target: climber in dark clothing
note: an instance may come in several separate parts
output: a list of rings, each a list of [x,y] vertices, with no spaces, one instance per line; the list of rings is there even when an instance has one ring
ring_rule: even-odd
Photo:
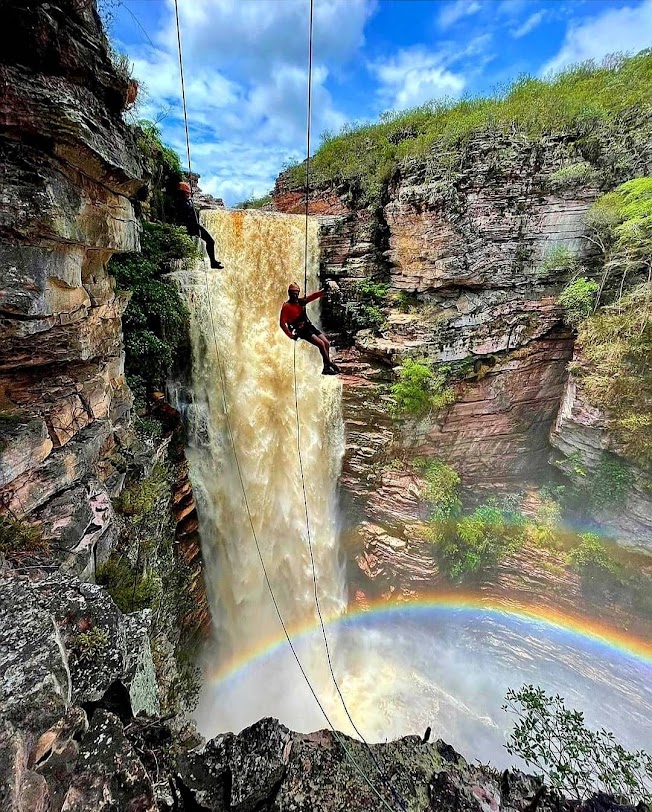
[[[306,313],[306,305],[311,302],[324,296],[327,290],[326,286],[321,290],[302,298],[299,297],[300,287],[294,283],[288,287],[288,301],[283,304],[280,316],[280,325],[285,334],[294,341],[300,338],[312,344],[318,348],[323,360],[323,367],[322,374],[327,375],[339,374],[340,369],[331,362],[329,353],[330,343],[327,337],[314,325],[309,320]]]
[[[223,264],[215,259],[215,244],[213,238],[205,228],[200,224],[191,199],[191,188],[189,184],[185,182],[179,182],[178,187],[179,191],[183,199],[180,206],[183,223],[187,230],[190,236],[199,236],[205,243],[210,262],[210,267],[214,269],[223,269]]]

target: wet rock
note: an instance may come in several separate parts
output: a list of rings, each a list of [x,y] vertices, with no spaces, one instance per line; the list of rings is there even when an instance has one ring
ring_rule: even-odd
[[[3,665],[3,676],[0,682],[0,706],[2,716],[14,723],[20,722],[22,729],[39,736],[65,713],[72,699],[72,682],[68,659],[61,632],[49,611],[39,601],[33,586],[26,579],[4,574],[0,579],[0,661]]]
[[[32,771],[46,781],[51,809],[60,809],[65,794],[70,784],[79,754],[79,741],[88,730],[88,721],[83,709],[73,707],[69,709],[65,717],[59,720],[39,738],[30,755],[29,762]]]
[[[152,783],[142,764],[125,735],[119,719],[112,714],[102,710],[96,710],[87,733],[80,743],[79,757],[60,812],[86,812],[90,809],[96,809],[102,812],[125,810],[132,812],[156,812]]]
[[[40,464],[47,458],[53,448],[53,444],[51,440],[44,419],[33,417],[26,412],[11,412],[3,419],[0,415],[0,447],[2,451],[0,455],[0,488],[16,479],[31,468]]]
[[[103,455],[113,447],[113,429],[109,421],[96,421],[78,433],[75,439],[63,447],[52,452],[44,462],[24,473],[0,490],[0,503],[9,512],[18,517],[23,517],[45,504],[49,499],[79,482],[94,477],[98,470],[98,466]]]
[[[556,465],[573,482],[581,488],[583,479],[597,469],[606,450],[617,455],[620,449],[608,429],[609,416],[589,403],[581,387],[581,382],[571,375],[566,384],[557,417],[550,433],[550,443],[559,453],[555,460]],[[650,528],[652,524],[652,481],[649,473],[626,461],[627,466],[632,476],[631,486],[622,504],[615,511],[596,505],[593,513],[605,529],[630,546],[650,551],[652,547]],[[583,476],[577,474],[578,469],[583,471]]]
[[[150,716],[154,716],[160,713],[159,692],[149,639],[149,634],[152,618],[152,610],[145,610],[124,617],[126,652],[125,674],[122,680],[129,690],[131,708],[134,715],[144,713]]]
[[[39,601],[52,615],[61,630],[68,657],[72,686],[72,699],[77,704],[99,702],[110,688],[118,681],[126,687],[129,705],[128,715],[141,711],[155,713],[158,709],[158,699],[152,673],[153,668],[148,635],[151,613],[145,612],[136,615],[124,616],[104,589],[99,585],[81,582],[58,574],[34,585],[34,591]]]
[[[104,485],[97,480],[89,480],[84,484],[65,491],[49,501],[43,509],[33,514],[33,519],[37,524],[54,557],[60,561],[62,571],[74,573],[83,580],[92,580],[95,572],[96,548],[100,544],[101,558],[105,558],[113,545],[113,509],[109,495]]]

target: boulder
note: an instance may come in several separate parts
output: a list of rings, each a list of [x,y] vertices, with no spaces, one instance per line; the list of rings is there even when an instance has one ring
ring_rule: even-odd
[[[98,709],[94,714],[88,731],[80,743],[78,760],[60,812],[86,812],[91,809],[101,812],[116,812],[123,810],[131,812],[157,812],[151,780],[137,755],[126,737],[120,719],[111,713]]]

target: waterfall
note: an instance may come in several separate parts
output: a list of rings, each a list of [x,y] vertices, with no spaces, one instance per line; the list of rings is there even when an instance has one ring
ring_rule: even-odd
[[[305,221],[301,216],[257,212],[220,210],[204,213],[204,224],[216,240],[216,251],[226,269],[212,272],[202,262],[192,271],[174,274],[191,314],[192,390],[188,409],[190,473],[198,502],[205,575],[217,638],[198,720],[208,734],[248,723],[261,715],[284,715],[277,702],[295,706],[288,720],[307,728],[325,726],[312,697],[306,696],[296,664],[287,661],[287,673],[267,676],[266,684],[250,688],[247,696],[225,707],[210,689],[210,674],[248,656],[282,635],[253,538],[240,478],[244,484],[249,509],[267,571],[283,618],[291,631],[317,623],[298,454],[293,365],[295,348],[301,444],[310,527],[321,610],[325,618],[344,612],[346,600],[345,574],[339,558],[336,489],[344,447],[340,384],[336,378],[322,376],[319,350],[303,341],[292,343],[279,328],[279,314],[290,282],[296,281],[303,289]],[[306,667],[323,697],[333,693],[324,653],[315,643],[306,653]],[[308,293],[317,288],[319,251],[316,222],[308,221]],[[319,302],[308,305],[309,316],[318,323]]]

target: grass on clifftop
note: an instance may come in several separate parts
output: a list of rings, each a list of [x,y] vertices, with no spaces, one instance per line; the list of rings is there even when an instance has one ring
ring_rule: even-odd
[[[646,50],[633,57],[612,56],[602,63],[587,62],[569,69],[547,81],[531,77],[520,78],[504,92],[488,97],[469,98],[458,101],[433,101],[413,110],[385,113],[377,124],[348,124],[338,135],[326,134],[311,162],[312,184],[345,183],[361,192],[365,203],[377,202],[383,187],[401,160],[428,155],[440,171],[454,171],[459,164],[461,148],[474,132],[485,130],[525,134],[535,139],[549,133],[571,133],[578,136],[595,134],[603,124],[607,127],[621,114],[633,108],[649,107],[652,82],[652,50]],[[304,184],[303,165],[290,169],[290,179],[298,185]]]

